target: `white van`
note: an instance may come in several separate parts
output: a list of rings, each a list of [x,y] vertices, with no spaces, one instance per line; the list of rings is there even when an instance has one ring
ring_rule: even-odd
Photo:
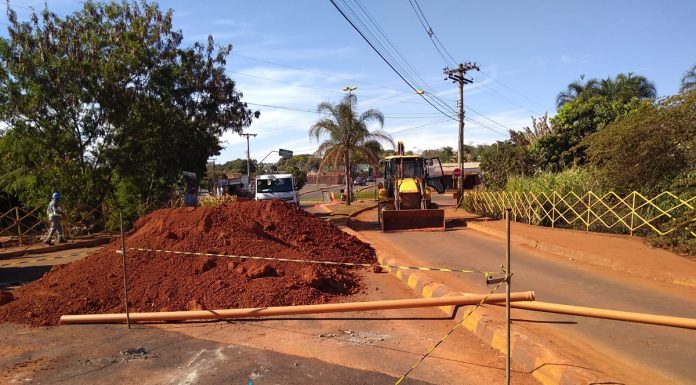
[[[256,187],[255,200],[265,200],[278,199],[297,206],[300,207],[299,192],[296,188],[295,180],[292,174],[268,174],[266,175],[260,175],[256,177]]]

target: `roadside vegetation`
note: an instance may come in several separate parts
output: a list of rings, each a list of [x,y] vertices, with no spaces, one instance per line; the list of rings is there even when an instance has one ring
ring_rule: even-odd
[[[510,139],[488,146],[480,146],[478,156],[483,174],[483,188],[489,191],[552,193],[566,194],[571,191],[580,194],[590,191],[600,195],[611,191],[623,196],[634,191],[651,198],[667,190],[684,200],[696,196],[696,66],[684,74],[680,94],[657,99],[654,84],[644,77],[632,74],[620,74],[613,78],[581,80],[572,83],[558,95],[556,115],[549,119],[546,115],[532,119],[532,124],[521,131],[510,131]],[[690,254],[696,253],[696,238],[689,232],[696,231],[696,210],[681,210],[672,218],[663,215],[658,221],[673,221],[678,229],[667,236],[650,235],[649,240],[654,244]]]
[[[259,114],[248,109],[234,83],[225,73],[226,60],[232,46],[217,47],[211,36],[206,42],[183,46],[183,34],[172,27],[172,11],[161,11],[156,3],[138,2],[99,3],[87,1],[80,10],[62,18],[46,8],[32,13],[28,20],[19,20],[11,5],[7,5],[9,37],[0,39],[0,193],[29,207],[44,207],[53,191],[60,191],[65,202],[74,208],[82,207],[86,210],[106,204],[113,209],[107,223],[113,225],[117,223],[119,210],[130,220],[170,199],[184,170],[204,175],[207,159],[222,150],[218,137],[226,131],[241,132]]]

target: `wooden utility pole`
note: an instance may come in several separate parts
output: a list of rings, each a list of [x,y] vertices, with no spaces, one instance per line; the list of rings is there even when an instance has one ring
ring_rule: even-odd
[[[248,183],[251,184],[250,163],[250,149],[249,140],[250,136],[254,136],[253,137],[257,136],[257,134],[243,133],[241,133],[240,136],[244,136],[246,137],[247,145],[247,175],[249,179]]]
[[[459,87],[458,116],[458,132],[457,159],[458,167],[462,172],[462,176],[458,177],[457,194],[457,199],[460,203],[463,195],[463,184],[464,178],[463,169],[464,157],[463,159],[464,141],[464,109],[463,88],[464,84],[468,84],[473,83],[473,80],[465,78],[466,72],[472,70],[480,70],[477,64],[470,62],[459,64],[458,67],[451,69],[447,67],[444,68],[445,80],[450,79],[455,83],[458,83]]]

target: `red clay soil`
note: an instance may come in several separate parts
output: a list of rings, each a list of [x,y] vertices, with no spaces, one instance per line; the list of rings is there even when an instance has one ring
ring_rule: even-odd
[[[130,312],[165,311],[275,306],[337,302],[343,296],[359,292],[364,287],[354,269],[297,263],[272,262],[221,257],[188,256],[149,252],[127,251]],[[126,246],[143,248],[313,260],[362,263],[375,263],[375,249],[304,211],[279,201],[251,201],[217,207],[166,209],[160,210],[138,220],[133,231],[126,239]],[[14,299],[0,307],[0,321],[44,325],[57,325],[60,315],[124,312],[121,256],[114,251],[120,249],[120,239],[100,251],[79,261],[55,267],[40,279],[12,292]]]

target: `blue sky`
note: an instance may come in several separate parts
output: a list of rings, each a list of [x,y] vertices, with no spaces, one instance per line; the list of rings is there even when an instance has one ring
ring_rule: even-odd
[[[465,105],[473,108],[466,115],[476,121],[465,123],[465,143],[489,143],[507,138],[505,128],[519,129],[529,124],[531,115],[554,114],[555,96],[569,83],[583,74],[589,78],[632,72],[646,76],[655,83],[660,96],[676,94],[682,74],[696,62],[696,1],[431,1],[419,0],[421,9],[441,42],[456,61],[477,61],[482,71],[470,73],[474,83],[465,87]],[[327,0],[255,1],[160,1],[160,7],[173,9],[175,26],[183,31],[186,44],[205,40],[210,33],[217,43],[235,46],[226,67],[247,102],[303,110],[296,111],[253,105],[262,115],[245,131],[258,134],[251,142],[251,156],[259,160],[273,150],[284,148],[300,153],[312,153],[318,144],[307,136],[308,129],[319,116],[312,112],[320,102],[341,100],[343,86],[357,86],[358,111],[376,107],[386,115],[384,129],[416,151],[456,144],[457,125],[427,104],[393,73]],[[442,69],[446,64],[433,46],[408,0],[372,1],[360,0],[362,5],[405,57],[432,92],[454,107],[457,95],[456,85],[443,80]],[[215,159],[218,163],[245,156],[245,140],[234,133],[223,135],[225,150]],[[79,2],[47,0],[48,7],[61,15],[81,7]],[[43,7],[43,1],[20,0],[12,2],[21,17],[28,15],[27,6]],[[354,0],[346,0],[347,4],[356,7]],[[272,153],[267,162],[278,158]],[[0,22],[7,23],[4,14]]]

